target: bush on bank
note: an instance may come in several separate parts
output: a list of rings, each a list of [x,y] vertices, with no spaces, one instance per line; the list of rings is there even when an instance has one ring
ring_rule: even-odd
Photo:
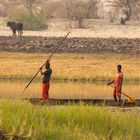
[[[42,14],[37,14],[39,13],[33,14],[29,14],[25,12],[18,12],[16,13],[10,17],[10,20],[13,21],[22,22],[24,25],[24,29],[28,30],[32,30],[43,29],[47,28],[46,20],[44,15]]]

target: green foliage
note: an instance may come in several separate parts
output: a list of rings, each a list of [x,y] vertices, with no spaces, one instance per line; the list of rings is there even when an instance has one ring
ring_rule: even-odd
[[[11,16],[10,20],[19,22],[23,22],[24,26],[24,29],[33,30],[42,29],[47,28],[45,16],[41,14],[29,14],[25,12],[19,12],[17,13],[12,16]]]
[[[117,140],[139,140],[140,134],[140,120],[139,111],[134,109],[133,111],[123,112],[116,108],[110,109],[106,107],[99,107],[79,105],[57,106],[34,106],[29,103],[25,101],[0,101],[0,108],[1,112],[0,114],[1,124],[0,128],[9,134],[18,135],[22,133],[23,136],[31,136],[31,140],[42,140],[46,139],[53,140],[110,140],[108,139]]]

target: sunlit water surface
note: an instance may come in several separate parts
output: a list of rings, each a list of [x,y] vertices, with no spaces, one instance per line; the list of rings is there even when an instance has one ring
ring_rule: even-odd
[[[70,82],[51,82],[50,85],[51,83],[49,94],[51,99],[52,98],[71,99],[96,99],[111,99],[112,97],[113,91],[112,87],[108,86],[104,83],[88,83]],[[28,82],[29,81],[19,81],[1,80],[0,83],[0,98],[3,99],[13,99],[31,97],[41,97],[41,88],[42,84],[41,81],[36,81],[32,83],[24,94],[21,94],[22,91]],[[139,84],[124,84],[123,87],[123,92],[124,92],[129,95],[138,98],[140,98],[140,88]],[[121,97],[125,98],[124,96]]]

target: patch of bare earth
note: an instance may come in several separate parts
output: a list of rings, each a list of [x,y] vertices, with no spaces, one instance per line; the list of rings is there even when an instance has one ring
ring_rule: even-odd
[[[85,28],[80,29],[76,28],[71,28],[69,27],[74,27],[73,25],[74,23],[69,22],[71,21],[63,20],[50,20],[48,23],[48,29],[46,29],[38,31],[24,31],[24,36],[33,36],[58,37],[64,36],[68,31],[71,31],[71,35],[70,33],[69,37],[90,37],[111,38],[109,37],[116,38],[139,38],[140,36],[140,24],[131,22],[126,25],[121,25],[114,23],[112,24],[105,20],[89,20],[84,22],[84,24]],[[9,28],[6,26],[6,22],[4,22],[1,18],[0,21],[0,36],[11,36],[11,32]]]

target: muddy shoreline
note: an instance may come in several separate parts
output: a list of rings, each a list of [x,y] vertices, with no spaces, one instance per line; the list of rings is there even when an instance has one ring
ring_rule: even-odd
[[[67,38],[65,41],[57,51],[59,53],[122,53],[139,54],[140,52],[140,38],[131,39],[125,38],[81,38],[76,37],[72,38]],[[41,52],[47,53],[52,52],[54,49],[58,44],[62,38],[63,37],[44,37],[32,36],[14,37],[0,36],[0,51],[22,52],[38,52],[43,53]]]

